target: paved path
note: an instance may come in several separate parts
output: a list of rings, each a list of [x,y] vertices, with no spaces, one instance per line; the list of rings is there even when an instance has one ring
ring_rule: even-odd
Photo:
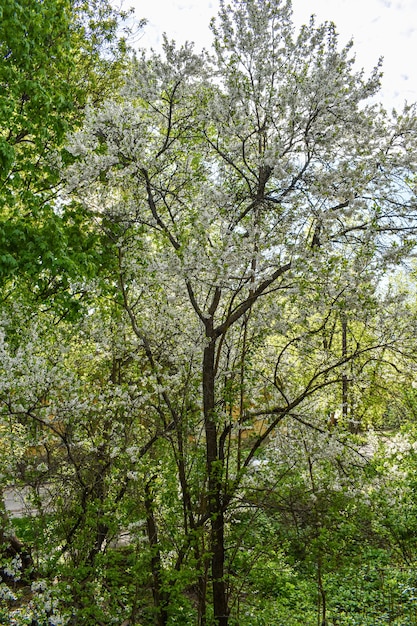
[[[27,516],[31,514],[31,509],[29,505],[25,500],[25,496],[28,492],[28,490],[24,488],[19,489],[15,488],[10,488],[5,490],[3,494],[5,507],[7,512],[10,517],[22,517]]]
[[[7,488],[3,493],[5,507],[10,518],[17,518],[26,517],[32,515],[36,515],[36,511],[30,507],[30,506],[25,500],[25,495],[29,493],[28,488]],[[129,531],[124,531],[122,530],[118,536],[111,539],[109,542],[110,547],[114,548],[129,545],[132,540]]]

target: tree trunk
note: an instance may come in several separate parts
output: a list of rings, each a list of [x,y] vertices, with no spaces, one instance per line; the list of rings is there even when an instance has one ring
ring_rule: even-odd
[[[348,417],[348,379],[346,374],[342,374],[342,411],[343,423],[346,424]],[[344,314],[342,314],[342,357],[345,358],[347,357],[347,322],[346,318]]]
[[[204,568],[200,575],[199,575],[197,588],[198,592],[198,602],[197,606],[198,612],[198,626],[206,626],[206,609],[207,589],[208,567],[208,563],[205,563],[205,555],[200,559],[201,567]]]
[[[218,455],[217,426],[215,416],[215,340],[211,338],[204,351],[203,366],[203,399],[206,442],[206,458],[208,477],[208,503],[211,527],[211,566],[213,597],[213,605],[215,622],[217,626],[227,626],[229,613],[224,575],[225,552],[224,545],[224,514],[222,504],[222,462]],[[208,337],[210,328],[208,323],[206,329]]]
[[[168,620],[167,607],[167,599],[166,594],[162,588],[162,570],[160,550],[158,540],[156,524],[153,511],[153,499],[150,486],[152,480],[145,485],[145,499],[146,519],[148,539],[151,552],[151,568],[153,580],[152,590],[155,610],[156,612],[156,622],[157,626],[166,626]]]
[[[23,580],[28,580],[32,579],[34,574],[33,570],[34,566],[30,549],[26,547],[22,541],[13,533],[6,530],[10,528],[9,518],[5,508],[3,491],[0,491],[0,558],[11,558],[19,556],[21,560],[21,576]],[[13,582],[13,580],[5,571],[3,567],[0,567],[0,582]]]

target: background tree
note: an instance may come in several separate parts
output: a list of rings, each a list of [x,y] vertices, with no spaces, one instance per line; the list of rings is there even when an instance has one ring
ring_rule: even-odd
[[[25,280],[29,290],[45,301],[52,293],[65,300],[62,292],[69,289],[70,277],[77,281],[83,273],[90,276],[94,273],[94,240],[83,228],[82,210],[64,206],[59,196],[60,180],[56,166],[66,134],[81,124],[87,102],[95,105],[111,95],[119,84],[126,57],[126,41],[120,34],[128,13],[118,11],[104,0],[89,2],[66,0],[48,0],[42,3],[31,0],[8,0],[1,9],[0,42],[0,119],[2,130],[0,137],[0,275],[3,299],[13,289],[18,276],[20,284]],[[60,308],[66,310],[63,301]]]
[[[28,322],[12,310],[27,310],[29,300],[32,308],[29,317],[36,315],[37,307],[50,307],[52,298],[58,316],[67,315],[69,310],[77,310],[83,291],[83,279],[95,275],[103,257],[103,250],[97,251],[97,236],[86,229],[82,209],[63,205],[59,192],[61,181],[57,167],[66,133],[81,124],[87,102],[97,103],[108,97],[121,82],[121,74],[126,62],[127,46],[120,30],[129,14],[114,9],[106,2],[10,1],[0,7],[0,205],[0,255],[1,315],[14,348],[18,348],[19,325]],[[2,446],[6,457],[17,454],[16,462],[28,447],[15,444]],[[3,547],[9,552],[16,537],[5,533]],[[35,426],[33,421],[30,431],[34,439],[32,447],[36,450]],[[2,502],[2,520],[5,530],[8,525]],[[16,414],[16,429],[23,427]],[[14,465],[16,479],[19,471]]]

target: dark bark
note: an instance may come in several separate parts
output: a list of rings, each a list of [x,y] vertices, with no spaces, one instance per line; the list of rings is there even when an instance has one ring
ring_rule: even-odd
[[[167,609],[168,603],[167,593],[163,591],[162,568],[160,550],[158,539],[156,522],[153,511],[154,507],[150,483],[152,479],[145,486],[145,498],[146,520],[148,539],[151,552],[151,568],[153,581],[152,590],[155,610],[156,612],[156,622],[157,626],[166,626],[168,619]]]
[[[348,416],[348,380],[346,374],[342,374],[342,414],[344,423],[346,423]],[[346,357],[347,353],[347,324],[346,317],[342,314],[342,357]]]
[[[34,566],[30,550],[15,534],[5,532],[5,529],[9,527],[9,520],[3,504],[0,502],[0,558],[13,558],[19,555],[21,562],[21,580],[31,580],[34,576]],[[0,567],[0,581],[8,583],[13,582],[13,578],[6,574],[4,568]]]
[[[198,607],[198,626],[206,626],[206,611],[207,593],[208,571],[208,561],[204,555],[202,559],[201,556],[199,560],[202,570],[198,578],[197,588],[198,598],[197,609]]]
[[[211,530],[211,567],[213,598],[213,604],[215,623],[219,626],[228,626],[229,614],[225,578],[224,514],[222,503],[222,463],[218,453],[217,428],[215,412],[215,340],[211,336],[212,326],[207,322],[206,329],[207,334],[210,338],[210,342],[204,350],[203,365],[203,397],[206,443],[206,457],[208,476],[208,502]]]

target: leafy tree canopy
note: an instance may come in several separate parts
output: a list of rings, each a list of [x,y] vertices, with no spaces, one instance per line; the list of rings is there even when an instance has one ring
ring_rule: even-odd
[[[13,286],[12,276],[27,276],[28,280],[38,282],[37,291],[44,298],[61,288],[68,288],[68,277],[91,272],[92,259],[87,252],[94,241],[81,235],[81,215],[76,216],[65,208],[59,198],[59,178],[57,164],[66,132],[80,125],[87,102],[97,103],[110,96],[119,82],[126,51],[126,42],[120,35],[121,24],[128,14],[116,11],[107,1],[49,0],[9,0],[1,7],[0,32],[0,213],[0,278],[7,296],[7,289]]]

